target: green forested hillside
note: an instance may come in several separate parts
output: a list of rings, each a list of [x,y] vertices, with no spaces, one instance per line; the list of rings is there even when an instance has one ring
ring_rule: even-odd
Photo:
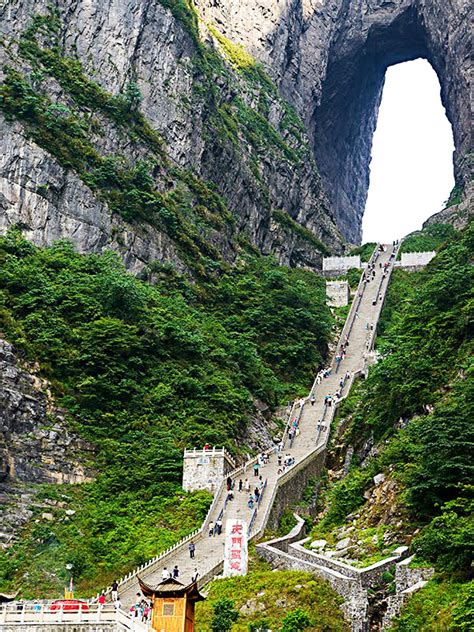
[[[127,274],[115,254],[81,255],[64,241],[40,250],[24,240],[16,230],[0,240],[0,332],[31,360],[39,363],[42,374],[51,380],[58,403],[68,411],[70,426],[96,447],[96,482],[62,490],[44,489],[43,495],[50,498],[64,492],[78,515],[70,522],[59,519],[52,524],[34,523],[21,545],[8,550],[0,564],[4,587],[13,584],[27,565],[31,571],[24,585],[61,586],[61,578],[51,579],[49,573],[71,556],[84,587],[104,581],[104,573],[122,572],[158,552],[198,524],[209,501],[205,493],[186,498],[179,493],[183,447],[208,443],[227,446],[234,453],[239,450],[236,439],[243,436],[256,397],[273,407],[304,390],[325,356],[331,327],[330,313],[325,304],[324,282],[313,273],[280,267],[270,258],[249,255],[215,281],[195,286],[166,267],[157,272],[158,281],[154,287]],[[182,507],[174,516],[169,512],[174,502]]]
[[[357,528],[380,526],[398,534],[399,542],[411,541],[419,563],[432,564],[439,573],[435,582],[470,580],[474,548],[473,491],[474,408],[473,351],[474,225],[472,224],[442,247],[434,260],[420,273],[411,273],[395,270],[379,328],[378,348],[382,358],[371,370],[368,378],[341,407],[339,417],[350,420],[342,440],[359,448],[371,437],[378,446],[378,454],[360,466],[355,457],[348,476],[326,489],[324,518],[316,524],[313,532],[315,537],[329,536],[334,528],[347,522],[346,516],[353,511],[358,514]],[[373,486],[372,477],[382,471],[397,484],[398,525],[378,519],[364,497],[364,492]],[[453,624],[457,599],[453,597],[445,614],[448,628],[415,627],[400,622],[396,630],[441,629],[466,629]],[[466,592],[460,587],[445,589],[463,599]],[[459,601],[457,619],[468,616]],[[413,600],[415,604],[423,602],[423,592]],[[425,592],[430,600],[437,589]]]
[[[400,246],[400,253],[407,252],[419,252],[436,250],[456,235],[456,231],[451,224],[445,224],[437,223],[426,227],[422,230],[414,232],[405,237]]]

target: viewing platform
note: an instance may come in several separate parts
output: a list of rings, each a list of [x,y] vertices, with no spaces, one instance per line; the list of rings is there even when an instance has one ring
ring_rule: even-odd
[[[185,491],[194,491],[202,489],[206,489],[213,492],[218,488],[222,480],[230,472],[235,469],[236,465],[234,460],[224,447],[220,448],[214,446],[201,449],[185,449],[183,463],[183,481],[182,486]]]

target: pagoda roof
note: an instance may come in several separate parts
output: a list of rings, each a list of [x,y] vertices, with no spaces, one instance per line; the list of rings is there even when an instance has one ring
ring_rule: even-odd
[[[14,601],[17,596],[20,592],[18,591],[14,593],[1,593],[0,591],[0,603],[4,603]]]
[[[196,582],[191,582],[190,584],[186,585],[171,577],[164,580],[155,586],[150,586],[138,576],[137,577],[141,590],[145,596],[159,598],[180,598],[187,596],[188,600],[195,602],[201,601],[206,598],[200,593]]]

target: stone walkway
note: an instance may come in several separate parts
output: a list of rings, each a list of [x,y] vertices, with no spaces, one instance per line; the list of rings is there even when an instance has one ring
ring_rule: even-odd
[[[342,394],[346,396],[354,375],[366,368],[368,354],[372,348],[376,325],[381,309],[392,266],[386,278],[382,279],[384,263],[395,260],[390,258],[393,249],[390,245],[385,252],[380,252],[375,265],[376,278],[365,285],[361,283],[342,333],[341,341],[349,330],[349,344],[345,358],[341,363],[337,374],[334,369],[329,377],[322,380],[321,384],[313,386],[310,393],[316,398],[313,406],[307,398],[300,420],[300,431],[290,450],[288,440],[283,451],[283,458],[288,452],[295,460],[294,469],[317,448],[327,443],[334,407],[330,407],[325,411],[324,399],[327,394],[334,395],[339,389],[339,381],[347,372],[351,377]],[[196,546],[195,560],[190,559],[187,542],[162,562],[158,562],[138,573],[142,579],[153,586],[162,580],[161,574],[165,564],[169,571],[177,564],[180,571],[180,582],[189,583],[196,567],[201,578],[209,579],[213,575],[218,574],[224,557],[224,535],[211,537],[204,530],[193,539]],[[254,536],[263,532],[271,508],[272,494],[279,477],[276,453],[270,456],[270,462],[259,471],[267,481],[267,486],[250,536]],[[250,521],[252,513],[247,506],[248,494],[235,491],[235,499],[228,504],[223,517],[224,527],[226,519],[233,518]],[[135,602],[139,586],[135,576],[123,582],[119,589],[120,598],[125,609]],[[222,489],[213,510],[207,520],[206,527],[210,520],[215,522],[224,506],[226,490]],[[252,461],[237,475],[236,480],[248,478],[254,488],[258,479],[253,475]],[[323,429],[317,430],[318,420],[323,420]],[[375,329],[370,330],[371,323]]]

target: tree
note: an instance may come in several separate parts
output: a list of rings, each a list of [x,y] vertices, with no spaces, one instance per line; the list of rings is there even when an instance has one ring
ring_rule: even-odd
[[[213,605],[214,615],[211,625],[212,632],[227,632],[231,630],[233,625],[239,618],[239,614],[235,608],[234,601],[225,598],[221,598]]]
[[[297,608],[297,609],[288,613],[282,621],[282,625],[281,632],[301,632],[311,626],[311,621],[309,616],[307,612],[301,608]]]
[[[141,102],[143,98],[140,90],[136,82],[132,81],[127,84],[125,93],[125,97],[129,110],[133,110],[135,111],[139,109]]]

